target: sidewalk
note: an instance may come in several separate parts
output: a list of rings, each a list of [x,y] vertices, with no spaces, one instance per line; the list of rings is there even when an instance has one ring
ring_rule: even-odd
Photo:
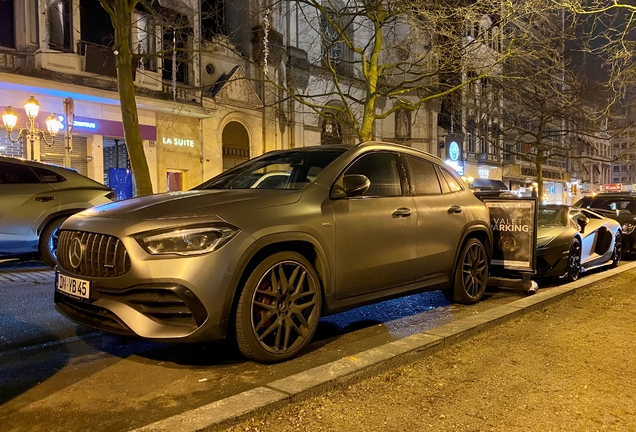
[[[424,355],[408,364],[367,379],[341,384],[322,395],[263,412],[227,429],[232,432],[257,431],[482,431],[632,431],[636,429],[636,270],[630,270],[580,290],[572,295],[459,343]]]
[[[229,432],[250,431],[470,431],[545,431],[636,430],[636,372],[633,367],[636,341],[636,261],[588,275],[575,282],[552,288],[541,289],[535,294],[353,355],[280,379],[274,380],[238,394],[139,428],[135,432],[224,430]]]

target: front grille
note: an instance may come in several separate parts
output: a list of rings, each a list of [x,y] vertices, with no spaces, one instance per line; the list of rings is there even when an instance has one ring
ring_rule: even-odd
[[[59,237],[57,253],[58,259],[58,264],[64,269],[74,274],[91,277],[115,277],[124,275],[129,271],[131,266],[130,259],[123,243],[116,237],[101,234],[78,231],[61,230]],[[71,259],[69,252],[74,239],[79,239],[82,246],[82,252],[81,259],[76,267],[71,264]]]

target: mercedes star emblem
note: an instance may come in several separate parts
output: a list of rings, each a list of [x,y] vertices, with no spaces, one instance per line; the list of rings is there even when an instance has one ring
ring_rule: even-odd
[[[81,263],[84,250],[84,248],[79,238],[75,238],[71,241],[68,255],[69,259],[70,265],[75,269],[79,267]]]

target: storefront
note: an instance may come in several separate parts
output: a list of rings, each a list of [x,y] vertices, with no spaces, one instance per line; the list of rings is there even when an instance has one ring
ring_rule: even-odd
[[[200,133],[200,120],[195,118],[161,113],[157,113],[156,119],[157,123],[157,185],[159,191],[177,191],[190,189],[203,181]]]
[[[28,119],[24,110],[21,106],[30,96],[34,96],[40,104],[40,110],[35,120],[35,127],[45,132],[46,140],[36,140],[32,143],[24,140],[13,143],[4,131],[0,131],[0,155],[11,156],[38,160],[72,168],[99,182],[110,186],[109,168],[129,168],[119,105],[78,100],[74,101],[74,111],[72,119],[67,119],[61,114],[64,110],[64,98],[29,92],[29,93],[3,89],[1,111],[11,105],[19,117],[11,138],[17,139],[19,129],[28,125]],[[156,169],[156,155],[150,144],[156,141],[155,112],[140,110],[139,114],[141,134],[150,168]],[[46,120],[53,111],[63,127],[53,140],[46,130]],[[119,145],[116,151],[122,155],[118,164],[111,156],[116,141]],[[68,120],[72,122],[71,134],[66,134]],[[154,185],[157,179],[151,171],[151,175]]]

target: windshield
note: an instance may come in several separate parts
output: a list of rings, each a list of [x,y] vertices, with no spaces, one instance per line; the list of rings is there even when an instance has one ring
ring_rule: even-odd
[[[538,225],[542,227],[551,226],[567,226],[567,208],[540,208],[538,212]]]
[[[196,190],[211,189],[248,189],[252,188],[269,189],[300,189],[309,183],[315,180],[320,171],[344,153],[347,149],[331,149],[322,151],[292,150],[266,155],[246,162],[209,180],[192,189]]]

